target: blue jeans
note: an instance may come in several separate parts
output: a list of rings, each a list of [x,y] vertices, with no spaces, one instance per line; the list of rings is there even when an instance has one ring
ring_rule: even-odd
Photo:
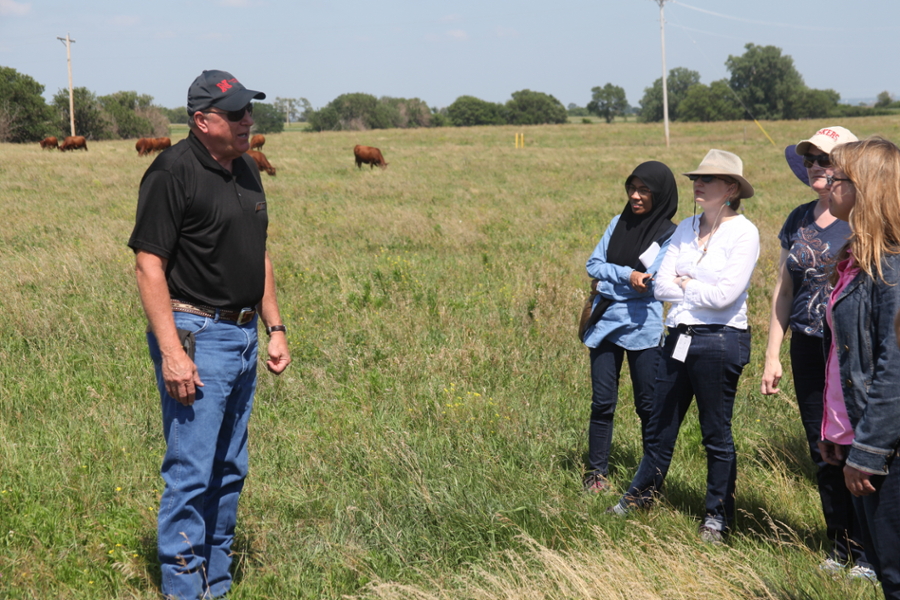
[[[825,362],[822,338],[804,335],[793,330],[790,342],[791,368],[800,415],[808,443],[811,458],[817,466],[816,479],[826,525],[826,534],[832,545],[829,557],[843,564],[852,562],[862,566],[869,566],[858,521],[850,493],[845,484],[842,466],[829,465],[822,459],[817,443],[821,437],[825,375]]]
[[[667,336],[656,380],[653,409],[643,458],[629,489],[621,501],[624,506],[648,506],[662,486],[672,459],[679,429],[692,400],[696,397],[703,442],[707,455],[706,523],[723,531],[727,530],[734,516],[734,499],[737,463],[731,429],[731,422],[738,380],[750,356],[750,332],[720,325],[700,325],[691,327],[693,334],[685,362],[672,359],[672,352],[681,333],[672,329]]]
[[[592,399],[588,438],[589,446],[588,467],[591,472],[606,477],[608,473],[608,462],[611,443],[613,436],[613,421],[618,399],[620,372],[624,356],[627,354],[631,376],[635,408],[641,422],[642,442],[646,443],[647,426],[650,418],[654,383],[661,349],[657,347],[636,351],[626,350],[611,342],[603,340],[598,347],[590,349],[592,388]]]
[[[165,485],[158,515],[158,552],[161,565],[163,594],[180,599],[191,599],[223,596],[231,588],[231,546],[234,536],[239,496],[248,470],[248,425],[256,384],[257,346],[257,319],[240,327],[233,322],[174,312],[176,327],[195,332],[196,342],[195,362],[204,387],[197,388],[196,402],[191,407],[183,406],[166,393],[161,373],[161,356],[155,336],[148,332],[148,343],[160,392],[164,434],[167,446],[161,470]]]
[[[877,491],[869,496],[852,498],[861,525],[863,541],[867,551],[867,557],[882,584],[882,588],[886,600],[900,600],[900,462],[895,454],[888,476],[873,476],[869,479]]]

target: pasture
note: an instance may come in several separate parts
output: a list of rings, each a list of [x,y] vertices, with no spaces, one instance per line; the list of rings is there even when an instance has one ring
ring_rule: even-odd
[[[780,226],[793,205],[813,198],[784,162],[783,149],[831,122],[766,122],[775,149],[752,123],[672,124],[672,148],[664,149],[661,125],[629,123],[268,135],[264,151],[279,175],[262,177],[269,198],[269,240],[294,364],[277,380],[262,369],[251,431],[251,472],[240,504],[235,585],[230,598],[717,598],[881,598],[871,584],[833,579],[818,570],[825,529],[788,374],[777,397],[762,397],[759,387]],[[39,146],[0,144],[0,187],[6,211],[0,239],[0,598],[157,598],[156,524],[163,439],[128,240],[141,176],[152,159],[138,157],[132,140],[90,143],[88,152],[42,152]],[[733,427],[739,459],[736,532],[726,547],[701,546],[695,533],[702,508],[706,465],[696,417],[689,415],[680,436],[662,507],[621,520],[603,513],[617,495],[585,496],[580,485],[590,400],[587,352],[576,340],[577,317],[588,286],[583,264],[610,220],[624,206],[623,180],[641,160],[663,160],[677,173],[693,169],[711,146],[739,153],[758,194],[744,203],[744,214],[761,229],[762,249],[749,296],[754,350],[741,382]],[[627,485],[640,457],[639,431],[626,371],[616,420],[612,478],[617,489]],[[876,133],[900,140],[900,117],[843,120],[859,137]],[[356,170],[353,145],[378,146],[390,167]],[[679,220],[692,212],[689,181],[679,176]],[[525,131],[526,148],[514,149],[514,133]]]

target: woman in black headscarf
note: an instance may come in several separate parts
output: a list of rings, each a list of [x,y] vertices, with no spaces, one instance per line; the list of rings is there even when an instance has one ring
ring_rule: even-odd
[[[662,303],[653,297],[653,277],[664,257],[675,226],[671,220],[677,209],[677,187],[671,170],[663,163],[651,161],[640,164],[624,182],[628,201],[621,215],[614,218],[587,262],[587,273],[592,277],[593,311],[581,338],[590,351],[592,386],[592,403],[588,438],[589,444],[588,470],[583,481],[585,491],[595,493],[608,489],[608,460],[613,431],[613,418],[618,398],[618,384],[623,357],[628,356],[636,411],[641,420],[642,442],[645,438],[663,331]]]

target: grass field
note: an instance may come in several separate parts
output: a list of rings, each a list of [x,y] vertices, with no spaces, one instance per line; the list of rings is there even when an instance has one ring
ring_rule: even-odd
[[[830,122],[765,123],[777,149],[750,123],[673,124],[671,149],[663,147],[661,126],[635,123],[270,135],[264,150],[279,174],[264,178],[270,205],[269,237],[294,363],[280,379],[263,372],[251,427],[251,470],[240,506],[234,599],[333,598],[778,598],[879,598],[881,591],[866,583],[831,579],[817,569],[825,532],[793,395],[762,397],[758,390],[780,227],[791,207],[813,198],[786,167],[782,150]],[[133,140],[89,143],[89,152],[42,152],[38,146],[0,145],[0,188],[7,210],[0,238],[0,489],[0,599],[158,598],[155,523],[163,448],[158,406],[129,248],[138,184],[150,160],[136,157]],[[623,180],[641,160],[663,160],[678,174],[695,167],[711,146],[739,153],[758,195],[744,204],[745,215],[761,229],[762,251],[749,294],[754,353],[742,379],[734,422],[739,461],[736,533],[726,547],[701,546],[695,535],[703,504],[706,460],[695,415],[686,420],[667,482],[666,501],[659,509],[621,521],[603,514],[617,496],[585,497],[580,488],[590,397],[587,351],[575,339],[577,316],[588,285],[584,263],[611,218],[623,209]],[[639,431],[625,374],[612,456],[615,486],[626,486],[640,457]],[[844,121],[855,133],[900,139],[900,116]],[[351,147],[358,143],[380,147],[391,166],[385,170],[355,169]],[[689,181],[680,176],[679,220],[692,212]],[[514,133],[524,130],[527,148],[514,149]]]

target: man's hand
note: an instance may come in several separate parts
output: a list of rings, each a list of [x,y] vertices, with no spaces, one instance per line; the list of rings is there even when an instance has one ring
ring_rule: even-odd
[[[596,278],[593,278],[591,282],[591,294],[597,294],[600,292],[597,288],[600,282],[600,280]]]
[[[285,333],[280,331],[276,331],[271,334],[267,349],[269,358],[266,363],[268,370],[276,375],[281,374],[291,362],[290,356]]]
[[[877,491],[870,481],[871,474],[859,470],[845,464],[843,471],[846,486],[853,495],[858,497],[867,496]]]
[[[841,466],[843,463],[845,458],[843,448],[839,445],[832,442],[823,440],[817,442],[818,447],[823,460],[828,464],[835,466]]]
[[[196,366],[184,351],[180,349],[168,356],[164,355],[162,361],[162,371],[167,393],[178,402],[185,406],[192,406],[195,400],[196,388],[204,385],[200,379]]]
[[[632,271],[629,282],[632,288],[640,293],[645,293],[648,289],[647,282],[652,279],[653,275],[650,273],[643,273],[636,271]]]

